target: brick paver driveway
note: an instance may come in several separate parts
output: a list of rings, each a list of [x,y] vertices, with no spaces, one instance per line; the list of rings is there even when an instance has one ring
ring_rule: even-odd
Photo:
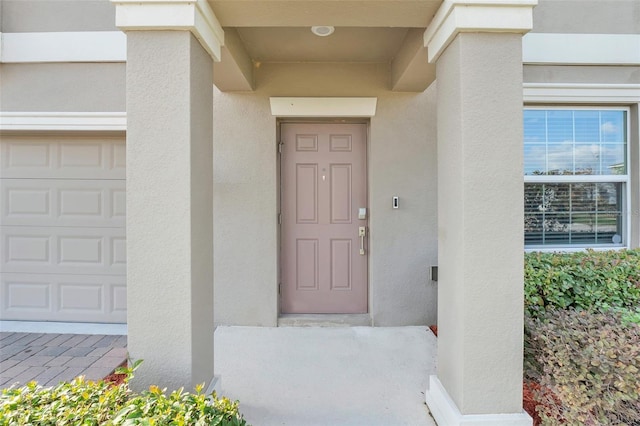
[[[0,388],[8,387],[16,382],[22,384],[35,380],[42,385],[54,385],[62,381],[69,381],[80,375],[84,375],[87,380],[98,380],[108,375],[127,359],[126,336],[108,335],[60,334],[27,333],[9,332],[0,332]]]

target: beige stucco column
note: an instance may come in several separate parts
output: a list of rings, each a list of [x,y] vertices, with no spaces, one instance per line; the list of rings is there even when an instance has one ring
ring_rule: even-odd
[[[438,356],[437,375],[430,378],[425,400],[439,425],[532,425],[531,419],[522,409],[523,305],[523,213],[522,34],[531,29],[533,0],[452,0],[444,3],[425,34],[430,61],[436,61],[438,162],[438,246],[439,268],[438,297]]]
[[[138,389],[154,384],[171,389],[184,386],[190,391],[198,383],[210,384],[213,377],[213,167],[212,138],[213,102],[213,59],[219,57],[222,32],[206,2],[181,0],[158,2],[117,0],[116,24],[127,33],[127,259],[128,345],[130,357],[145,360],[132,383]]]

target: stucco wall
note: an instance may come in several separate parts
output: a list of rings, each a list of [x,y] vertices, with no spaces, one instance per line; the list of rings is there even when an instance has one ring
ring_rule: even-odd
[[[97,111],[104,112],[125,112],[125,63],[39,63],[37,64],[0,64],[0,111],[12,111],[89,112]]]
[[[190,70],[190,109],[192,113],[190,120],[191,150],[191,168],[190,172],[191,188],[190,224],[191,252],[191,272],[192,276],[191,289],[191,328],[192,384],[202,383],[202,378],[213,379],[213,323],[214,319],[213,308],[213,270],[212,259],[214,255],[212,237],[214,231],[211,219],[213,212],[213,147],[212,143],[213,133],[211,119],[213,112],[213,89],[211,83],[213,76],[213,61],[197,39],[190,34],[189,39],[189,52],[191,59]]]
[[[371,207],[370,304],[373,320],[377,325],[436,324],[437,285],[429,280],[429,267],[437,264],[437,176],[435,83],[422,94],[380,93],[376,115],[371,121],[369,160],[369,202]],[[392,209],[392,197],[398,195],[400,208]]]
[[[49,32],[72,31],[117,31],[115,24],[115,6],[108,0],[0,0],[0,6],[2,10],[2,32]]]
[[[370,121],[369,155],[370,259],[370,309],[375,325],[429,324],[436,321],[436,284],[428,281],[428,267],[437,263],[435,84],[423,93],[389,93],[389,64],[351,63],[263,64],[255,70],[257,91],[252,93],[217,93],[214,104],[215,270],[216,323],[273,325],[277,322],[278,228],[276,221],[278,186],[276,142],[277,124],[269,109],[269,96],[378,96],[378,112]],[[125,111],[125,63],[51,63],[47,64],[0,64],[0,111]],[[107,0],[1,0],[0,26],[4,32],[57,31],[115,31],[114,5]],[[601,33],[640,33],[640,3],[636,0],[541,0],[534,10],[534,32]],[[524,82],[575,83],[640,83],[640,67],[570,66],[528,66],[524,67]],[[400,210],[391,209],[391,198],[394,194],[400,197]]]
[[[640,1],[633,0],[539,0],[539,4],[534,9],[534,24],[532,32],[543,33],[623,34],[640,34]],[[640,66],[614,66],[542,65],[524,65],[523,79],[525,83],[566,84],[580,84],[600,86],[604,85],[640,85]],[[637,220],[640,200],[637,195],[640,183],[638,169],[638,146],[640,142],[638,134],[638,103],[626,105],[631,107],[630,120],[631,127],[630,140],[630,192],[629,209],[631,213],[629,225],[631,237],[629,245],[637,248],[640,243],[640,227]],[[596,106],[617,105],[601,101],[596,96],[589,105]]]
[[[533,32],[554,33],[580,33],[603,34],[631,34],[640,32],[640,3],[636,0],[539,0],[538,4],[533,10],[534,21]]]
[[[276,163],[276,123],[270,112],[268,98],[252,94],[230,94],[216,91],[214,95],[214,302],[215,320],[217,324],[275,325],[277,320],[277,251],[276,192],[277,188]]]
[[[213,319],[212,221],[212,128],[212,60],[196,39],[187,31],[149,31],[132,33],[128,37],[129,58],[127,80],[130,89],[127,97],[128,123],[127,146],[127,291],[128,347],[133,358],[146,360],[141,369],[145,372],[135,383],[137,389],[156,383],[173,388],[182,385],[191,387],[213,376]],[[167,321],[168,312],[173,316]]]
[[[257,75],[259,90],[255,93],[216,93],[214,97],[214,228],[215,319],[218,324],[275,325],[277,321],[278,229],[276,218],[278,189],[276,138],[277,121],[270,113],[269,96],[378,96],[377,115],[371,119],[369,144],[370,272],[370,311],[376,325],[431,324],[436,320],[436,286],[428,280],[428,266],[436,264],[437,231],[436,200],[435,86],[420,94],[394,93],[386,91],[386,65],[380,64],[287,64],[262,66]],[[393,195],[400,196],[400,209],[392,210],[391,201]]]
[[[462,33],[456,37],[438,60],[438,159],[439,173],[438,194],[440,277],[439,310],[438,377],[463,414],[517,413],[522,408],[522,358],[515,355],[522,354],[523,263],[524,234],[522,202],[523,198],[522,133],[521,40],[519,34],[504,34]]]

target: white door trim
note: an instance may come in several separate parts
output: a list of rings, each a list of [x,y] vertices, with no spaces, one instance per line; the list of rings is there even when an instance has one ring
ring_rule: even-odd
[[[271,115],[279,117],[307,117],[311,118],[332,117],[372,117],[376,115],[377,97],[274,97],[270,97]]]

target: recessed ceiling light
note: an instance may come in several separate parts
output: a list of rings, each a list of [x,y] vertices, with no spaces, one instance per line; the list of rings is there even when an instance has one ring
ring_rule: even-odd
[[[311,31],[316,35],[321,37],[325,37],[331,35],[335,30],[336,29],[332,26],[311,26]]]

